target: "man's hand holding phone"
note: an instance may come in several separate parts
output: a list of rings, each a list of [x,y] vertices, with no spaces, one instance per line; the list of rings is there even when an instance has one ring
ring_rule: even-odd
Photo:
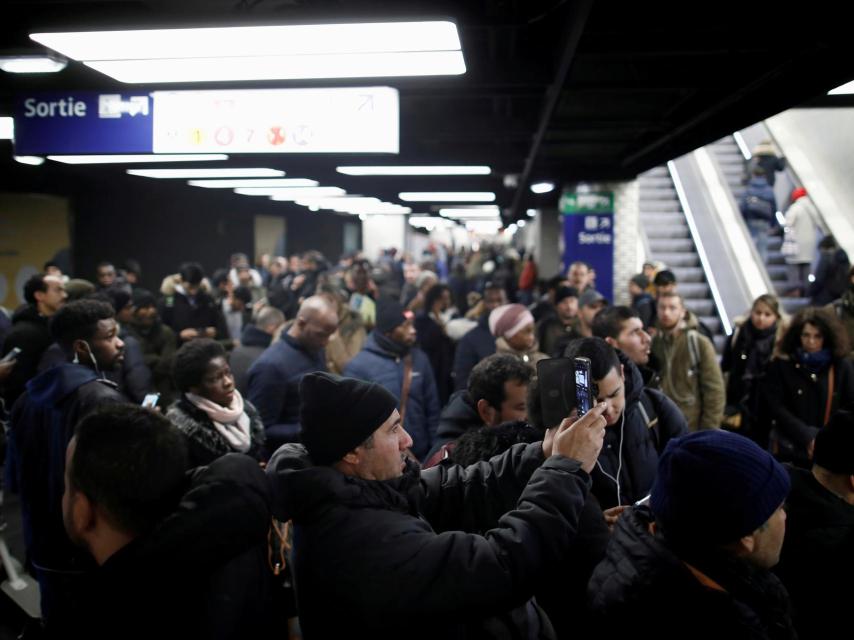
[[[596,405],[580,419],[567,418],[562,421],[555,434],[552,449],[553,455],[560,455],[577,460],[581,463],[582,468],[588,473],[592,471],[603,445],[606,424],[606,420],[603,416],[606,408],[605,402]]]

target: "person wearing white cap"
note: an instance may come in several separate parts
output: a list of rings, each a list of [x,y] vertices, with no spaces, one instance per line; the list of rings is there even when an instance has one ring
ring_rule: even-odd
[[[547,355],[539,351],[537,342],[534,332],[534,319],[532,313],[522,304],[506,304],[498,307],[492,311],[489,317],[489,327],[491,332],[496,338],[496,352],[514,355],[534,367],[538,361],[547,357]]]

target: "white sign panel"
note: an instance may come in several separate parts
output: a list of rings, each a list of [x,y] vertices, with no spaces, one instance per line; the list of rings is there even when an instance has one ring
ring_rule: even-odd
[[[154,153],[399,153],[399,98],[397,90],[389,87],[358,87],[352,88],[248,90],[218,91],[163,91],[154,93],[153,148]]]

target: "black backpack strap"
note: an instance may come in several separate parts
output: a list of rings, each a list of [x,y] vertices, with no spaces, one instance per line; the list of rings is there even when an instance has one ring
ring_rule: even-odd
[[[641,391],[640,399],[638,407],[644,420],[650,436],[654,441],[657,451],[659,448],[660,439],[658,426],[659,422],[658,416],[652,396],[652,391],[646,388]]]

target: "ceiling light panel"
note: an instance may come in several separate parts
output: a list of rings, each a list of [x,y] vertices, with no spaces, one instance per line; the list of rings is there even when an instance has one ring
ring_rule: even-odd
[[[400,200],[416,202],[493,202],[496,198],[495,193],[491,192],[403,192],[399,194]]]
[[[17,162],[23,164],[37,166],[42,165],[45,161],[44,157],[38,156],[20,156],[16,155],[12,158]]]
[[[461,52],[432,51],[418,52],[333,54],[312,56],[189,58],[176,59],[84,61],[87,66],[121,82],[130,84],[247,81],[303,79],[459,75],[466,71]]]
[[[12,117],[4,116],[0,118],[0,140],[14,140],[14,120]]]
[[[404,22],[201,28],[51,33],[33,33],[31,39],[76,60],[147,60],[161,58],[196,58],[234,56],[265,56],[318,55],[334,53],[400,52],[461,50],[456,24],[446,21],[426,21],[422,22]]]
[[[274,178],[286,175],[284,171],[265,168],[200,168],[196,169],[127,169],[128,174],[136,176],[161,179],[186,179],[241,178]]]
[[[273,178],[269,179],[239,179],[233,180],[229,179],[217,180],[189,180],[188,184],[192,186],[208,188],[228,188],[232,189],[239,188],[264,187],[268,188],[277,187],[314,187],[318,185],[317,181],[308,179],[298,178]]]
[[[235,192],[245,195],[268,195],[272,201],[295,201],[299,199],[315,197],[320,198],[325,198],[342,196],[346,195],[346,190],[335,187],[305,187],[292,189],[284,188],[277,189],[251,188],[246,188],[236,189]],[[261,192],[266,190],[266,194]]]
[[[335,169],[340,173],[353,176],[374,176],[378,175],[397,176],[414,176],[419,175],[423,176],[438,175],[488,175],[492,172],[490,166],[340,166]]]
[[[50,160],[67,164],[97,164],[120,163],[155,163],[178,162],[207,161],[219,161],[228,160],[228,155],[222,154],[154,154],[149,155],[132,154],[128,155],[50,155],[46,156]]]
[[[210,81],[423,75],[459,75],[466,71],[456,24],[446,21],[335,24],[84,32],[36,33],[29,35],[33,40],[123,82],[197,82]]]

